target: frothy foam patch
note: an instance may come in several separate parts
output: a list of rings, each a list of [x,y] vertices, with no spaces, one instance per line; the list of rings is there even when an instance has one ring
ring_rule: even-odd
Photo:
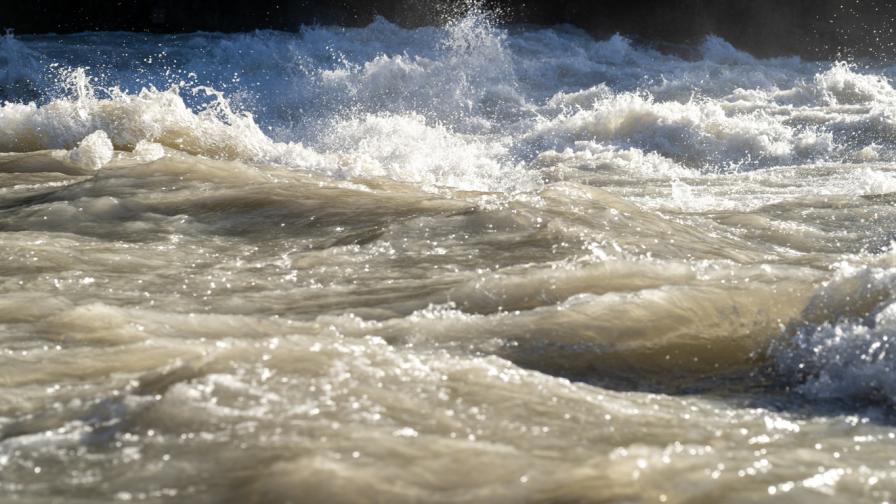
[[[330,154],[338,158],[342,167],[349,176],[381,176],[415,183],[428,187],[443,185],[483,191],[511,191],[536,187],[535,182],[522,170],[507,169],[500,161],[507,154],[501,144],[455,133],[440,125],[428,125],[424,117],[417,115],[400,116],[390,115],[369,115],[364,117],[336,124],[327,142]]]
[[[526,139],[532,143],[556,147],[591,140],[654,152],[691,168],[722,169],[744,165],[764,166],[794,162],[798,159],[822,155],[831,150],[830,140],[826,136],[798,130],[760,111],[754,113],[729,115],[719,103],[709,100],[695,100],[687,103],[669,102],[657,102],[653,97],[634,93],[623,93],[601,98],[603,90],[599,88],[590,107],[561,115],[538,126]],[[559,102],[567,97],[554,97]]]
[[[322,158],[300,144],[276,142],[263,133],[250,114],[234,112],[224,96],[210,88],[198,87],[188,91],[193,94],[211,95],[214,100],[196,113],[186,105],[178,87],[165,90],[145,89],[136,94],[128,94],[115,89],[108,90],[109,98],[101,100],[82,71],[71,76],[80,92],[72,97],[57,99],[43,106],[33,104],[8,104],[0,108],[0,123],[5,126],[0,132],[0,150],[10,152],[25,152],[35,150],[73,147],[94,131],[100,130],[116,149],[133,150],[143,142],[151,142],[190,153],[214,158],[243,160],[251,162],[284,164],[305,167],[318,167]]]
[[[814,399],[835,400],[850,400],[896,404],[896,268],[891,264],[860,266],[843,265],[835,278],[816,293],[803,313],[806,322],[796,327],[789,339],[773,348],[778,369],[796,382],[798,391]],[[879,259],[879,263],[893,263],[892,251]]]
[[[852,105],[867,104],[877,102],[885,102],[890,103],[896,100],[896,93],[886,77],[881,75],[867,75],[857,73],[845,63],[840,62],[833,65],[830,69],[815,76],[814,83],[816,88],[826,102],[835,105]]]
[[[102,130],[97,130],[84,138],[78,145],[78,146],[69,152],[68,159],[74,164],[82,168],[93,170],[97,170],[101,168],[112,159],[114,150],[112,143],[107,134]]]
[[[105,131],[116,150],[142,152],[137,159],[156,159],[161,151],[138,149],[138,143],[147,142],[201,156],[260,164],[280,164],[338,177],[383,176],[426,186],[515,192],[536,188],[534,171],[573,165],[584,170],[617,165],[632,173],[664,173],[682,177],[681,169],[718,173],[802,163],[891,161],[896,158],[896,93],[882,70],[861,69],[842,63],[806,63],[797,58],[757,59],[712,36],[696,48],[702,57],[694,62],[644,48],[619,35],[600,42],[571,27],[507,29],[496,24],[489,14],[474,10],[442,27],[405,29],[381,19],[364,28],[306,27],[297,34],[266,32],[234,35],[198,34],[140,42],[125,34],[104,34],[144,57],[135,59],[113,52],[114,65],[99,68],[91,43],[76,44],[62,56],[52,41],[22,41],[7,35],[0,45],[0,92],[9,102],[0,107],[0,152],[25,152],[43,149],[71,149],[96,130]],[[38,94],[34,103],[10,89],[24,81]],[[62,85],[42,81],[39,76],[60,73]],[[377,139],[361,144],[361,133]]]
[[[430,120],[450,123],[454,128],[469,131],[487,131],[491,125],[489,118],[498,115],[514,116],[523,105],[524,99],[517,91],[512,55],[506,46],[507,33],[495,26],[488,14],[474,12],[441,28],[423,28],[395,33],[396,27],[380,18],[363,31],[349,30],[333,49],[340,52],[340,59],[335,66],[319,69],[313,80],[320,87],[314,91],[315,98],[329,104],[334,113],[347,107],[355,113],[419,114]],[[373,42],[367,39],[375,33],[382,33],[412,47],[380,47],[381,52],[371,54],[368,46]],[[324,28],[313,31],[315,40],[321,31],[326,32],[332,29]],[[357,61],[359,55],[367,56]]]
[[[801,331],[796,342],[802,353],[811,359],[801,371],[810,373],[808,380],[799,387],[801,391],[814,398],[827,399],[850,399],[880,401],[896,404],[896,352],[896,304],[888,304],[872,317],[862,321],[841,320]]]
[[[858,175],[859,181],[858,185],[862,194],[879,194],[896,193],[896,175],[892,172],[886,172],[869,168],[863,168]]]
[[[137,159],[148,161],[164,156],[164,147],[213,158],[279,164],[328,174],[334,177],[388,177],[429,187],[447,186],[475,190],[507,190],[512,192],[534,187],[532,178],[512,162],[504,162],[506,148],[497,136],[483,138],[454,131],[458,128],[480,130],[488,124],[469,112],[469,97],[486,88],[475,83],[501,81],[507,68],[497,64],[502,58],[502,34],[495,35],[492,27],[464,21],[446,31],[432,58],[378,55],[357,70],[347,69],[320,72],[320,82],[335,95],[348,93],[352,96],[337,106],[359,104],[372,109],[392,108],[411,112],[358,115],[358,107],[353,105],[353,118],[341,113],[331,117],[323,135],[315,134],[315,150],[293,141],[275,141],[258,123],[253,115],[235,110],[232,101],[221,92],[206,86],[187,88],[178,85],[162,90],[151,87],[130,94],[117,88],[103,89],[94,84],[83,68],[64,72],[67,94],[41,106],[34,104],[8,104],[0,110],[0,122],[6,126],[0,134],[0,150],[21,152],[50,148],[72,148],[91,131],[104,130],[116,149],[132,150]],[[497,94],[486,90],[480,99],[501,101]],[[430,117],[451,117],[447,123]],[[279,129],[281,136],[290,136],[290,132]],[[198,96],[201,105],[190,105]],[[334,86],[346,88],[341,92],[334,91]],[[81,161],[83,152],[72,155]],[[467,124],[457,118],[471,118]],[[447,108],[434,106],[443,102]]]
[[[604,144],[583,141],[575,143],[572,147],[559,151],[551,150],[540,153],[532,165],[546,171],[553,171],[562,176],[563,172],[572,169],[584,172],[598,172],[603,171],[620,172],[629,176],[640,176],[664,178],[694,176],[696,172],[654,152],[645,152],[636,148],[620,149]]]
[[[159,144],[141,139],[136,145],[132,153],[136,158],[142,161],[153,161],[161,158],[165,156],[165,151],[163,146]]]

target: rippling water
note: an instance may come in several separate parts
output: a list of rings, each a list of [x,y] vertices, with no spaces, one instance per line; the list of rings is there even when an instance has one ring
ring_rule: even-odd
[[[748,502],[776,498],[789,502],[889,502],[896,493],[896,249],[896,97],[889,65],[755,59],[715,37],[670,56],[617,37],[598,41],[573,28],[502,27],[476,12],[440,28],[403,29],[380,19],[366,28],[307,27],[296,33],[153,35],[118,33],[4,37],[0,44],[0,280],[0,500],[14,502],[526,502]]]

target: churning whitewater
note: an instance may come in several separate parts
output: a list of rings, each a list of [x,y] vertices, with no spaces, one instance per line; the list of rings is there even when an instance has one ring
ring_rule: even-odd
[[[665,54],[618,36],[599,41],[572,27],[503,26],[475,11],[442,27],[405,29],[380,19],[365,28],[305,27],[296,33],[154,35],[119,33],[2,37],[0,52],[0,500],[12,502],[391,502],[585,502],[891,502],[896,496],[896,115],[895,67],[876,62],[807,62],[796,58],[756,59],[716,37]]]

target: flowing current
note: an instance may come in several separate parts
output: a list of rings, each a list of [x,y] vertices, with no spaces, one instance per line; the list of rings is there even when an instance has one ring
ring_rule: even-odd
[[[896,494],[896,70],[882,63],[807,62],[797,58],[757,59],[714,37],[667,55],[617,36],[599,41],[572,27],[501,26],[476,12],[439,27],[404,29],[381,19],[364,28],[306,27],[295,33],[153,35],[116,33],[3,37],[0,46],[0,502],[388,503],[806,502],[891,503]]]

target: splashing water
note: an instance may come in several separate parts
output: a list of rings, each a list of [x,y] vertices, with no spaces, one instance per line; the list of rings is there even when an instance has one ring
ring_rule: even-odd
[[[894,68],[868,60],[862,66],[788,58],[758,59],[710,36],[687,59],[637,45],[619,35],[599,41],[572,27],[501,26],[489,12],[474,11],[438,27],[404,29],[379,18],[367,28],[305,27],[296,33],[146,35],[121,33],[2,37],[0,55],[0,494],[21,502],[142,500],[152,502],[753,502],[784,494],[787,502],[886,502],[894,499],[894,385],[896,141]]]

